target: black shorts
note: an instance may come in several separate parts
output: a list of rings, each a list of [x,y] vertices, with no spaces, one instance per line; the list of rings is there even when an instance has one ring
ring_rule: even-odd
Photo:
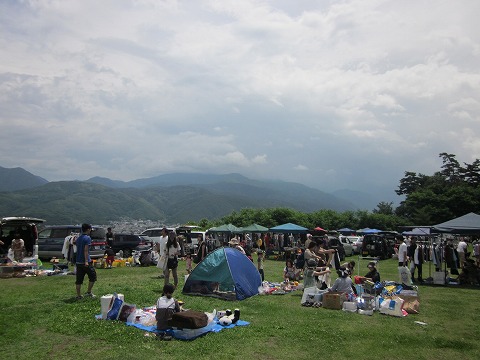
[[[96,272],[94,266],[91,264],[87,266],[83,264],[76,264],[76,280],[75,285],[79,285],[83,284],[83,282],[85,275],[88,275],[89,281],[90,282],[94,282],[98,279],[97,278]]]

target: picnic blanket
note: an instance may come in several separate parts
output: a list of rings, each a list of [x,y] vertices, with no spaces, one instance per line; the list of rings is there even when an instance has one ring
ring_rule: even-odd
[[[155,325],[153,326],[145,326],[138,323],[126,322],[126,326],[133,326],[142,330],[155,333],[161,333],[163,332],[174,337],[174,338],[182,340],[192,340],[206,334],[210,332],[217,333],[225,329],[230,329],[236,326],[246,326],[250,324],[248,321],[239,320],[235,323],[227,326],[223,326],[218,323],[218,319],[216,318],[206,326],[202,328],[196,329],[180,329],[174,328],[163,331],[157,330]]]

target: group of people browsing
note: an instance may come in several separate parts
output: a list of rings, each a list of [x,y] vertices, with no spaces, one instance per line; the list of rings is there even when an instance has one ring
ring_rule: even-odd
[[[339,264],[339,262],[333,261],[335,254],[335,249],[325,249],[320,245],[307,239],[306,248],[304,255],[305,261],[305,265],[302,270],[303,274],[304,288],[315,286],[320,289],[329,291],[344,292],[349,294],[356,293],[352,278],[354,272],[355,264],[354,260],[344,264]],[[367,266],[368,270],[364,277],[359,277],[362,281],[369,280],[373,282],[380,282],[380,275],[377,269],[375,262],[369,262]],[[284,279],[297,279],[300,272],[293,265],[291,260],[287,260],[284,272]],[[335,264],[336,272],[338,276],[332,285],[331,283],[331,273],[334,266],[331,264]]]

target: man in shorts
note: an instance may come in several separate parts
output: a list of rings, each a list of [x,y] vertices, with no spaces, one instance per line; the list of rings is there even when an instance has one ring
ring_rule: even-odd
[[[88,275],[89,281],[87,291],[84,296],[94,298],[95,296],[92,292],[93,285],[97,279],[96,272],[90,257],[89,248],[92,240],[91,239],[90,234],[92,230],[92,226],[89,224],[82,224],[82,234],[77,238],[76,243],[77,247],[76,268],[76,295],[77,293],[76,299],[78,300],[84,298],[81,294],[81,288],[85,275]]]

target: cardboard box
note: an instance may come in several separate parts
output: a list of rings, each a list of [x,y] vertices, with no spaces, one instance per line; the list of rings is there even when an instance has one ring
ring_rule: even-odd
[[[345,293],[341,292],[328,292],[323,295],[322,307],[329,309],[340,310],[342,309],[343,303],[346,299],[346,297]]]
[[[408,312],[406,313],[413,314],[418,314],[420,310],[419,308],[420,304],[420,301],[418,296],[410,295],[404,295],[400,293],[398,296],[399,297],[404,300],[403,307],[403,309]]]

